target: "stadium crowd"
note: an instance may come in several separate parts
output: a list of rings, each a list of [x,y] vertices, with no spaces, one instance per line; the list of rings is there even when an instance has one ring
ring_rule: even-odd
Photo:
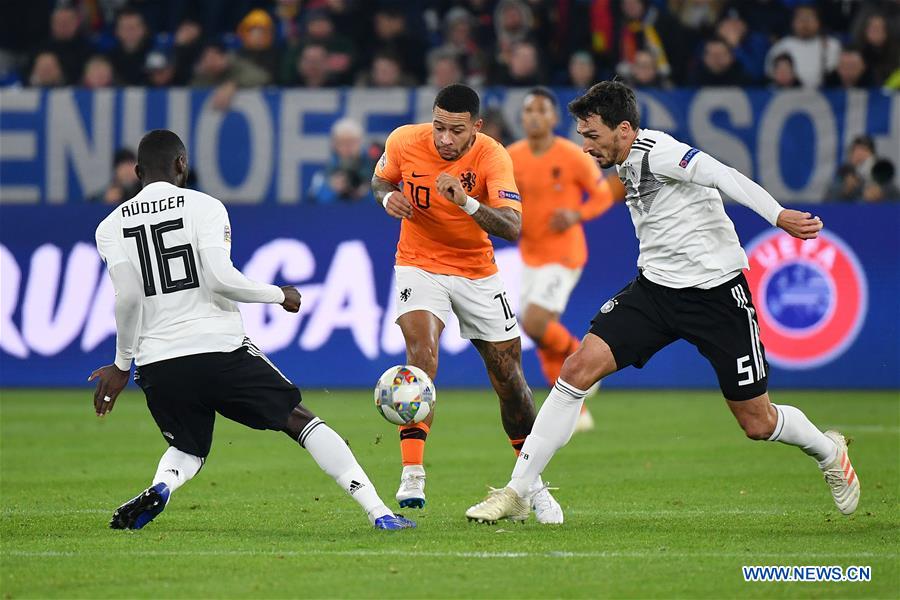
[[[38,87],[77,86],[94,89],[119,85],[214,87],[213,107],[226,109],[238,88],[272,85],[311,88],[338,86],[381,87],[428,85],[439,87],[461,81],[477,86],[516,86],[553,85],[583,88],[600,79],[618,77],[636,88],[666,88],[688,86],[758,86],[768,88],[880,88],[900,91],[900,2],[893,0],[405,0],[5,0],[0,6],[0,84]],[[366,198],[365,173],[370,172],[379,149],[365,145],[359,125],[342,121],[333,131],[333,155],[325,172],[317,176],[309,196],[319,203]],[[894,165],[876,158],[843,166],[828,199],[889,197],[895,191],[878,181],[894,181]],[[508,127],[498,115],[488,113],[488,132],[508,143]],[[106,190],[97,196],[110,202],[121,195]],[[125,149],[116,156],[117,166],[131,159]]]

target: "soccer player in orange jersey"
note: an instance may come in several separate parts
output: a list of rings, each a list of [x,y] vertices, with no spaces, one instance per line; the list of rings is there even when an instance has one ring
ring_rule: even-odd
[[[469,339],[481,355],[499,400],[502,424],[513,448],[517,453],[531,430],[535,415],[533,399],[522,370],[520,332],[495,263],[490,234],[514,242],[521,231],[521,206],[510,157],[504,147],[480,132],[480,98],[472,88],[456,83],[440,90],[433,104],[433,122],[399,127],[389,136],[372,181],[373,191],[389,215],[402,220],[395,270],[398,299],[398,322],[406,343],[407,361],[435,378],[438,365],[439,339],[451,310],[458,316],[461,337]],[[403,472],[397,498],[401,507],[422,508],[425,503],[424,446],[432,422],[433,412],[423,423],[400,427]],[[541,482],[530,495],[539,522],[562,523],[562,510]]]
[[[519,247],[524,265],[523,270],[519,313],[523,329],[538,345],[537,353],[546,381],[552,387],[558,378],[565,358],[578,349],[580,342],[559,320],[587,260],[587,247],[581,223],[598,217],[612,205],[617,194],[622,197],[622,185],[617,181],[612,185],[603,176],[595,161],[576,144],[553,133],[558,121],[558,101],[551,90],[541,87],[531,89],[523,102],[521,118],[526,138],[511,145],[508,150],[513,161],[516,182],[523,199],[523,222]],[[576,430],[593,429],[593,418],[584,406]]]

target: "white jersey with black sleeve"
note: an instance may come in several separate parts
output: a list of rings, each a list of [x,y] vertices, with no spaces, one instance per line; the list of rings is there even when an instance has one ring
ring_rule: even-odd
[[[639,241],[640,251],[638,265],[645,277],[655,283],[672,288],[694,287],[708,289],[727,281],[749,265],[731,220],[725,212],[720,190],[738,202],[750,208],[774,225],[782,208],[763,188],[734,169],[726,166],[702,151],[683,143],[660,131],[640,129],[627,157],[617,169],[626,190],[626,199]]]
[[[279,287],[250,281],[234,268],[230,261],[231,229],[227,211],[220,201],[203,193],[162,182],[155,182],[145,186],[135,197],[117,207],[96,229],[97,248],[106,264],[116,292],[117,347],[115,365],[127,371],[133,358],[138,366],[178,357],[209,352],[231,352],[241,345],[245,336],[242,320],[234,301],[282,303],[285,296]]]

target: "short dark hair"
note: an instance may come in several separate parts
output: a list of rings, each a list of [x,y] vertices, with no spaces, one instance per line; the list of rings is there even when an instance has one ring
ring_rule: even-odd
[[[180,138],[173,131],[162,129],[156,129],[145,134],[139,143],[137,157],[138,164],[144,172],[163,173],[168,173],[176,159],[182,155],[186,155],[186,149]]]
[[[585,93],[568,104],[568,110],[577,119],[586,119],[593,115],[599,116],[604,124],[611,129],[616,128],[621,122],[628,121],[634,130],[638,129],[640,125],[640,117],[634,92],[626,85],[618,81],[603,81],[594,85]]]
[[[480,99],[476,91],[472,88],[464,84],[456,83],[442,88],[435,97],[433,108],[437,107],[452,113],[463,113],[468,112],[473,119],[478,117],[480,113]]]
[[[554,108],[558,108],[559,102],[555,93],[551,89],[544,86],[535,86],[528,90],[526,96],[538,96],[546,98],[550,101]]]
[[[860,145],[866,148],[874,154],[875,152],[875,145],[874,140],[871,136],[864,134],[860,134],[853,138],[850,147]]]

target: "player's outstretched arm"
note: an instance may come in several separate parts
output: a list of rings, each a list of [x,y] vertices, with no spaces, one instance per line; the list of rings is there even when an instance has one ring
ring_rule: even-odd
[[[521,230],[521,215],[517,210],[507,207],[494,208],[480,203],[467,195],[463,189],[459,179],[446,173],[441,173],[436,180],[436,185],[441,195],[460,206],[484,230],[489,234],[511,241],[518,240]]]
[[[127,385],[132,360],[136,349],[140,326],[143,293],[141,279],[132,265],[128,262],[119,262],[109,267],[109,274],[115,291],[116,351],[115,363],[96,369],[87,380],[97,380],[93,399],[96,415],[102,416],[111,411],[119,395]]]
[[[255,282],[249,279],[233,266],[227,250],[221,247],[208,247],[200,250],[200,256],[201,270],[207,283],[212,291],[235,302],[254,303],[268,303],[285,305],[286,310],[293,312],[286,304],[286,292],[277,286]]]
[[[699,184],[717,188],[736,201],[752,209],[772,224],[782,229],[794,237],[801,239],[814,239],[823,226],[821,220],[809,213],[784,208],[761,186],[735,169],[727,166],[706,154],[700,154],[691,180]]]
[[[384,206],[386,213],[395,218],[400,219],[406,218],[409,219],[413,218],[413,212],[412,207],[399,188],[395,184],[376,175],[372,177],[371,185],[373,194],[378,202]]]

